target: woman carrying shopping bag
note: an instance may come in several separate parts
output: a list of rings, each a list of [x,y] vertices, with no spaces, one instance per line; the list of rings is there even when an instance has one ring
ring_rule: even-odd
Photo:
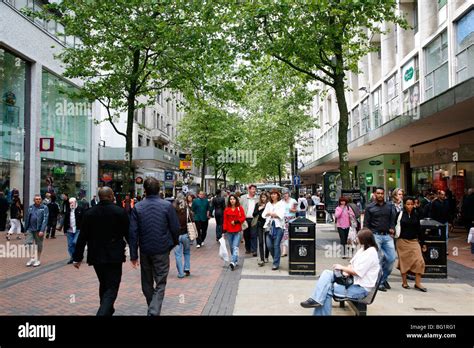
[[[240,205],[237,195],[231,194],[228,199],[227,207],[224,211],[224,223],[223,227],[229,243],[231,254],[231,261],[229,266],[232,271],[238,266],[239,248],[241,237],[242,225],[246,220],[244,209]]]

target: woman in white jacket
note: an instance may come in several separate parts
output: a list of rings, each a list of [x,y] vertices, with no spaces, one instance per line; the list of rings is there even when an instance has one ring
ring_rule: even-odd
[[[280,244],[283,237],[284,219],[285,209],[284,204],[280,201],[281,195],[279,191],[274,188],[270,193],[270,202],[268,202],[262,215],[266,220],[264,227],[264,229],[270,230],[269,231],[266,242],[273,259],[273,263],[272,270],[279,270],[281,251]]]

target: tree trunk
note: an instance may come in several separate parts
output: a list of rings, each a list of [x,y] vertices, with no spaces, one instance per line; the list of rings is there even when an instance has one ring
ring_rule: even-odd
[[[278,163],[278,174],[279,182],[279,186],[282,186],[282,178],[281,163]]]
[[[348,146],[347,135],[349,124],[347,102],[346,104],[344,82],[345,74],[342,70],[337,72],[334,80],[335,84],[334,87],[339,111],[340,117],[339,121],[338,140],[339,166],[343,189],[350,189],[351,187],[349,172]],[[342,56],[337,58],[337,60],[342,60]]]
[[[131,182],[133,171],[133,166],[132,162],[133,158],[133,128],[135,105],[136,92],[138,76],[137,75],[139,69],[140,61],[140,50],[135,50],[133,54],[132,79],[128,93],[127,100],[127,115],[126,144],[125,153],[128,154],[128,163],[125,164],[124,173],[124,182],[122,190],[125,194],[130,192],[133,187],[133,182]]]
[[[217,167],[218,166],[214,167],[214,171],[215,179],[214,177],[215,185],[215,191],[213,192],[216,192],[218,188],[218,171]]]
[[[228,187],[227,186],[227,180],[226,176],[227,174],[226,170],[222,169],[222,171],[224,182],[224,188]]]
[[[201,179],[201,190],[205,192],[206,194],[206,183],[205,179],[206,167],[206,162],[207,156],[206,149],[204,149],[202,160]]]

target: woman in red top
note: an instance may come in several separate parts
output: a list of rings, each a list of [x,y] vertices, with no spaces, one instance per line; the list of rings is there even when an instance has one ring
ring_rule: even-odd
[[[231,258],[230,267],[232,271],[238,265],[239,249],[242,228],[242,224],[246,219],[244,209],[240,205],[238,197],[232,193],[229,197],[227,206],[224,211],[223,226],[224,231],[226,234],[226,239],[228,240],[231,252]]]

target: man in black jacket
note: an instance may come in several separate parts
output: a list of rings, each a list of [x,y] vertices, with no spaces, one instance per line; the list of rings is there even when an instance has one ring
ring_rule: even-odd
[[[104,187],[99,190],[100,203],[85,212],[82,223],[82,229],[77,242],[76,249],[73,256],[74,266],[79,269],[83,258],[84,250],[87,243],[88,248],[87,263],[93,266],[99,281],[100,306],[96,316],[111,316],[115,312],[114,307],[114,303],[117,297],[121,280],[122,272],[122,264],[126,261],[125,250],[125,239],[128,243],[129,229],[129,219],[127,214],[119,207],[113,204],[114,196],[113,191],[108,187]]]
[[[69,204],[66,208],[66,211],[64,219],[64,231],[67,237],[68,247],[68,252],[70,256],[69,264],[73,264],[73,256],[77,242],[82,226],[82,220],[84,211],[77,203],[76,199],[73,197],[69,199]]]
[[[52,193],[51,198],[51,202],[47,205],[49,213],[46,234],[46,239],[50,238],[55,239],[55,235],[57,223],[59,212],[59,207],[57,203],[56,202],[56,195]]]

